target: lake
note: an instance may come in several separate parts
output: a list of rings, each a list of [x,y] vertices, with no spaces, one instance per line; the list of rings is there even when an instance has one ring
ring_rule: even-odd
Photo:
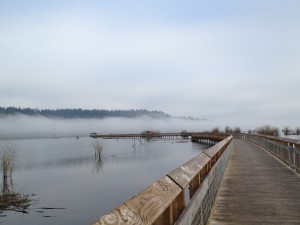
[[[15,168],[12,175],[12,183],[6,184],[8,189],[12,192],[30,196],[31,204],[26,213],[11,211],[0,211],[0,224],[11,225],[20,224],[24,225],[41,224],[90,224],[106,213],[130,198],[163,176],[202,152],[207,147],[198,143],[193,143],[188,139],[156,139],[147,141],[136,139],[99,139],[103,146],[102,161],[96,160],[92,143],[95,140],[88,137],[80,137],[82,138],[22,139],[9,140],[8,144],[16,150],[16,159]],[[5,145],[6,141],[0,141],[1,149]],[[4,190],[2,181],[2,192]]]

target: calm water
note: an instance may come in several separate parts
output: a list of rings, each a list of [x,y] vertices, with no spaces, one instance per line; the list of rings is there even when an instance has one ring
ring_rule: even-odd
[[[78,139],[72,138],[50,139],[10,140],[9,144],[13,146],[16,151],[16,166],[12,178],[13,182],[9,188],[17,193],[32,195],[32,204],[27,214],[11,211],[4,211],[0,213],[0,224],[13,225],[24,224],[90,224],[106,213],[142,190],[158,179],[203,151],[207,147],[187,140],[162,140],[142,141],[136,140],[134,146],[134,140],[130,139],[107,139],[101,140],[104,147],[102,161],[95,160],[92,144],[93,140],[87,137]],[[0,141],[0,146],[4,147],[5,141]]]
[[[300,135],[284,135],[281,137],[286,138],[297,140],[300,140]]]

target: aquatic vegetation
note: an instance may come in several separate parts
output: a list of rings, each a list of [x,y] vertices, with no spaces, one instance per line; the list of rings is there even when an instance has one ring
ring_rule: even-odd
[[[9,174],[10,178],[13,171],[15,164],[15,150],[8,144],[7,143],[3,149],[3,153],[1,159],[1,170],[3,175],[3,179],[6,181]]]
[[[5,210],[10,210],[18,212],[27,213],[27,209],[30,205],[30,200],[28,195],[24,195],[15,192],[13,186],[12,173],[14,169],[15,165],[15,151],[9,144],[5,144],[1,158],[1,169],[3,176],[2,183],[2,187],[0,195],[0,213]]]
[[[102,143],[98,140],[96,140],[92,143],[95,151],[95,158],[97,158],[101,159],[102,155],[103,147]]]

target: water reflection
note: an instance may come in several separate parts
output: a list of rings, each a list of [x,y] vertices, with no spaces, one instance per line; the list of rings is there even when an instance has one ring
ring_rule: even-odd
[[[32,162],[21,165],[19,165],[16,169],[24,171],[25,170],[47,169],[57,168],[61,168],[78,167],[93,163],[93,158],[92,156],[88,156],[84,157],[83,156],[79,157],[73,157],[61,159],[48,160],[43,162]]]
[[[72,224],[77,225],[90,223],[139,192],[158,179],[192,158],[203,150],[203,145],[193,143],[188,140],[153,140],[137,139],[101,140],[103,150],[101,160],[95,156],[91,138],[69,139],[71,138],[59,139],[14,140],[17,154],[14,184],[16,189],[36,194],[40,200],[35,203],[35,197],[29,196],[34,202],[30,207],[30,213],[25,215],[9,211],[5,212],[6,217],[2,219],[0,213],[0,224],[21,224],[25,225],[38,224]],[[2,196],[9,193],[20,194],[15,192],[10,180],[2,186]]]
[[[133,142],[132,147],[135,153],[140,150],[141,150],[141,148],[145,145],[145,141],[142,140],[144,139],[139,138],[138,140],[137,138],[138,141],[135,140],[137,139],[133,139]]]
[[[99,174],[99,172],[102,172],[103,163],[101,158],[95,157],[94,164],[93,173]]]
[[[153,149],[153,145],[161,143],[176,145],[174,144],[185,144],[191,142],[187,140],[174,140],[170,141],[138,139],[134,139],[132,140],[128,140],[127,143],[123,140],[111,140],[104,142],[105,146],[104,145],[102,156],[100,159],[93,154],[93,148],[90,144],[85,148],[74,151],[74,149],[67,149],[57,152],[52,149],[47,149],[47,154],[41,154],[42,150],[34,152],[26,149],[26,154],[22,155],[21,151],[18,152],[18,156],[24,161],[19,160],[15,170],[22,171],[29,171],[43,169],[59,169],[75,167],[82,167],[90,165],[94,167],[92,172],[97,173],[101,172],[104,163],[107,164],[119,164],[131,162],[143,162],[160,158],[166,150],[162,149],[161,152],[159,150]],[[116,141],[117,144],[122,146],[121,148],[111,144]],[[132,151],[128,151],[128,145],[131,145]],[[30,154],[34,155],[35,160],[29,157]],[[194,149],[199,151],[199,145]],[[48,151],[53,153],[48,156]],[[28,160],[23,159],[28,157]]]

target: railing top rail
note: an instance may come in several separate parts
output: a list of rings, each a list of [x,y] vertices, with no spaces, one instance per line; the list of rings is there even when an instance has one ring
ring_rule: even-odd
[[[205,153],[202,153],[200,154],[188,162],[183,165],[184,166],[179,167],[167,175],[170,177],[179,185],[183,188],[183,189],[187,187],[191,181],[200,171],[208,163],[210,159]]]
[[[100,218],[94,225],[111,224],[135,224],[140,225],[153,224],[170,204],[175,200],[182,190],[168,177],[165,176],[160,179],[135,196],[125,202],[116,208],[109,214]]]
[[[288,138],[278,137],[267,135],[255,134],[251,134],[254,136],[265,138],[271,140],[275,142],[280,143],[284,145],[293,147],[293,146],[298,149],[300,149],[300,140],[297,140]]]
[[[230,136],[221,141],[216,144],[210,148],[205,150],[204,152],[210,157],[212,158],[213,157],[218,154],[219,150],[225,146],[228,141],[229,141],[234,137]]]

